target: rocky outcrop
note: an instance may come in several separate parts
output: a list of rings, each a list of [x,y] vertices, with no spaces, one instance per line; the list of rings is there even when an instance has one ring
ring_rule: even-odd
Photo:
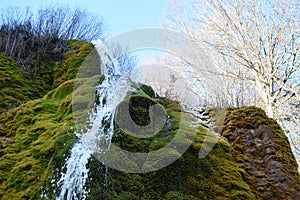
[[[247,182],[255,193],[258,199],[299,199],[300,195],[300,178],[297,169],[297,164],[292,153],[289,142],[278,124],[273,120],[268,118],[263,110],[253,107],[246,107],[246,108],[234,110],[229,110],[226,117],[223,130],[221,131],[222,136],[226,137],[233,148],[232,154],[235,159],[247,173]]]

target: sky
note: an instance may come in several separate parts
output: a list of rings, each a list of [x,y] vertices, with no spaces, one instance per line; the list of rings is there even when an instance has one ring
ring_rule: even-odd
[[[67,5],[84,8],[96,15],[103,16],[105,24],[107,28],[107,35],[112,36],[123,32],[128,31],[139,28],[152,27],[159,27],[161,22],[163,21],[164,12],[167,8],[170,0],[72,0],[56,1],[34,0],[0,0],[0,8],[6,8],[7,6],[11,6],[24,7],[28,6],[34,9],[49,5]]]

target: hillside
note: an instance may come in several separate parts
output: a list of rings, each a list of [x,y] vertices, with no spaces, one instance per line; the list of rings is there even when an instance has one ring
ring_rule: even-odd
[[[287,138],[278,124],[273,120],[268,118],[263,110],[253,107],[247,107],[239,109],[228,109],[220,111],[211,110],[213,119],[218,122],[218,115],[214,114],[221,112],[225,117],[224,125],[217,126],[215,131],[219,133],[221,137],[216,137],[215,133],[201,126],[191,127],[192,117],[183,111],[178,102],[155,95],[151,87],[143,85],[139,85],[134,93],[123,100],[119,106],[129,103],[130,113],[134,121],[145,127],[149,122],[149,107],[156,104],[163,107],[170,119],[157,135],[144,139],[134,137],[129,135],[121,128],[115,125],[112,143],[127,151],[136,152],[150,152],[165,147],[181,130],[184,137],[175,144],[179,147],[190,144],[182,156],[176,151],[169,149],[164,152],[164,157],[171,158],[179,155],[179,159],[167,166],[158,170],[141,173],[128,173],[104,166],[95,156],[88,159],[87,169],[89,169],[85,184],[88,199],[181,199],[250,199],[297,199],[300,195],[300,177],[297,170],[298,166],[294,158]],[[86,108],[92,107],[85,91],[93,86],[88,78],[81,77],[76,79],[77,73],[87,55],[94,49],[91,44],[75,40],[68,42],[68,49],[61,63],[50,63],[49,73],[42,73],[44,78],[39,78],[32,80],[16,65],[15,61],[0,53],[0,100],[1,104],[0,117],[0,199],[55,199],[60,193],[62,189],[60,182],[61,173],[67,171],[64,166],[71,154],[71,149],[79,140],[75,133],[85,126],[86,120],[74,122],[74,114],[72,108],[72,101],[77,98],[76,102]],[[136,160],[128,155],[121,155],[125,165],[134,167]],[[199,151],[216,142],[212,150],[203,158],[199,158]],[[79,81],[85,84],[84,90],[73,85]],[[89,110],[85,109],[80,115],[84,119],[88,117]],[[82,199],[86,194],[77,194],[77,198]],[[155,167],[154,161],[149,161]],[[100,84],[105,78],[101,77]]]

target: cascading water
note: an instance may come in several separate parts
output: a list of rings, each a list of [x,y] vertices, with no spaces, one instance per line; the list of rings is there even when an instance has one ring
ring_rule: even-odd
[[[58,183],[58,185],[61,189],[60,193],[56,200],[67,199],[72,199],[79,200],[86,199],[89,191],[85,188],[85,184],[88,178],[88,171],[87,164],[89,159],[93,153],[105,154],[106,151],[108,151],[110,146],[114,128],[114,112],[117,106],[125,97],[128,91],[132,89],[131,85],[126,77],[122,76],[117,64],[104,65],[106,66],[101,70],[105,78],[101,84],[96,87],[96,93],[98,100],[94,108],[89,117],[89,129],[85,132],[77,135],[80,141],[76,143],[71,150],[71,154],[63,168],[67,171],[61,174],[61,178]],[[108,184],[108,167],[106,167],[105,180],[103,184],[104,190],[107,190]],[[109,59],[109,57],[105,54],[100,55],[103,64],[108,62],[102,59]],[[105,165],[105,160],[101,160],[101,162]]]
[[[86,168],[86,164],[87,164],[91,154],[87,151],[86,147],[81,143],[83,142],[77,142],[73,147],[71,151],[71,155],[63,167],[67,169],[66,173],[63,173],[60,180],[59,179],[58,185],[61,185],[61,192],[58,198],[56,199],[64,199],[66,194],[67,199],[78,199],[82,200],[86,199],[88,192],[89,191],[84,188],[87,178],[88,178],[88,169]]]
[[[102,160],[101,161],[105,167],[105,175],[104,190],[107,191],[108,189],[108,168],[106,164],[106,160],[105,153],[110,149],[111,141],[113,136],[114,124],[114,116],[115,110],[117,106],[125,97],[128,91],[130,91],[132,88],[127,78],[114,71],[114,68],[108,68],[107,72],[105,72],[105,79],[101,85],[97,86],[96,93],[98,97],[98,102],[99,104],[95,106],[94,112],[90,116],[90,129],[85,133],[81,137],[81,139],[91,152],[104,155],[105,156],[101,156]]]

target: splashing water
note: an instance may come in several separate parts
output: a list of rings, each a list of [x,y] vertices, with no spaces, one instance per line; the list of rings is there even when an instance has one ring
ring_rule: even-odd
[[[99,102],[94,108],[89,117],[90,127],[85,133],[78,134],[79,140],[73,147],[71,150],[71,154],[64,166],[63,169],[66,169],[66,173],[62,173],[61,178],[58,183],[58,186],[62,189],[56,200],[64,199],[67,194],[67,199],[86,199],[89,192],[85,187],[85,184],[88,178],[89,171],[87,165],[89,159],[93,153],[100,153],[105,155],[105,152],[109,150],[114,128],[114,112],[117,106],[125,97],[128,91],[133,91],[130,83],[126,77],[121,75],[121,73],[115,65],[107,65],[101,70],[105,78],[101,84],[96,87],[96,94]],[[105,180],[103,184],[104,189],[107,190],[108,184],[108,167],[106,167]],[[107,54],[100,54],[101,59],[106,59],[108,58]],[[107,63],[107,60],[102,60],[102,63]],[[104,165],[105,165],[105,160],[101,160]]]
[[[103,187],[106,192],[108,189],[108,167],[106,164],[106,160],[105,153],[110,149],[111,141],[113,136],[114,124],[114,116],[115,110],[117,106],[125,97],[128,91],[130,91],[130,85],[127,79],[118,75],[109,76],[109,74],[102,84],[97,87],[98,100],[99,104],[95,108],[94,112],[90,116],[91,127],[86,133],[82,134],[81,139],[91,152],[104,155],[105,156],[101,156],[102,160],[100,161],[105,165],[104,183]]]
[[[66,173],[63,173],[60,180],[59,179],[58,185],[62,184],[61,188],[61,192],[59,196],[60,197],[55,198],[58,200],[63,199],[67,193],[67,199],[83,200],[86,199],[88,192],[84,186],[88,177],[88,170],[86,167],[87,162],[88,164],[88,160],[90,157],[90,153],[85,149],[86,147],[81,143],[83,142],[77,142],[72,149],[70,158],[68,159],[63,168],[67,169]]]
[[[84,144],[93,152],[101,153],[105,153],[109,149],[111,140],[113,135],[114,125],[114,112],[117,106],[125,97],[127,93],[131,88],[129,83],[126,78],[114,75],[115,76],[107,76],[103,83],[97,87],[97,92],[99,100],[99,105],[96,106],[94,111],[90,117],[91,127],[86,133],[82,134],[81,138]]]

